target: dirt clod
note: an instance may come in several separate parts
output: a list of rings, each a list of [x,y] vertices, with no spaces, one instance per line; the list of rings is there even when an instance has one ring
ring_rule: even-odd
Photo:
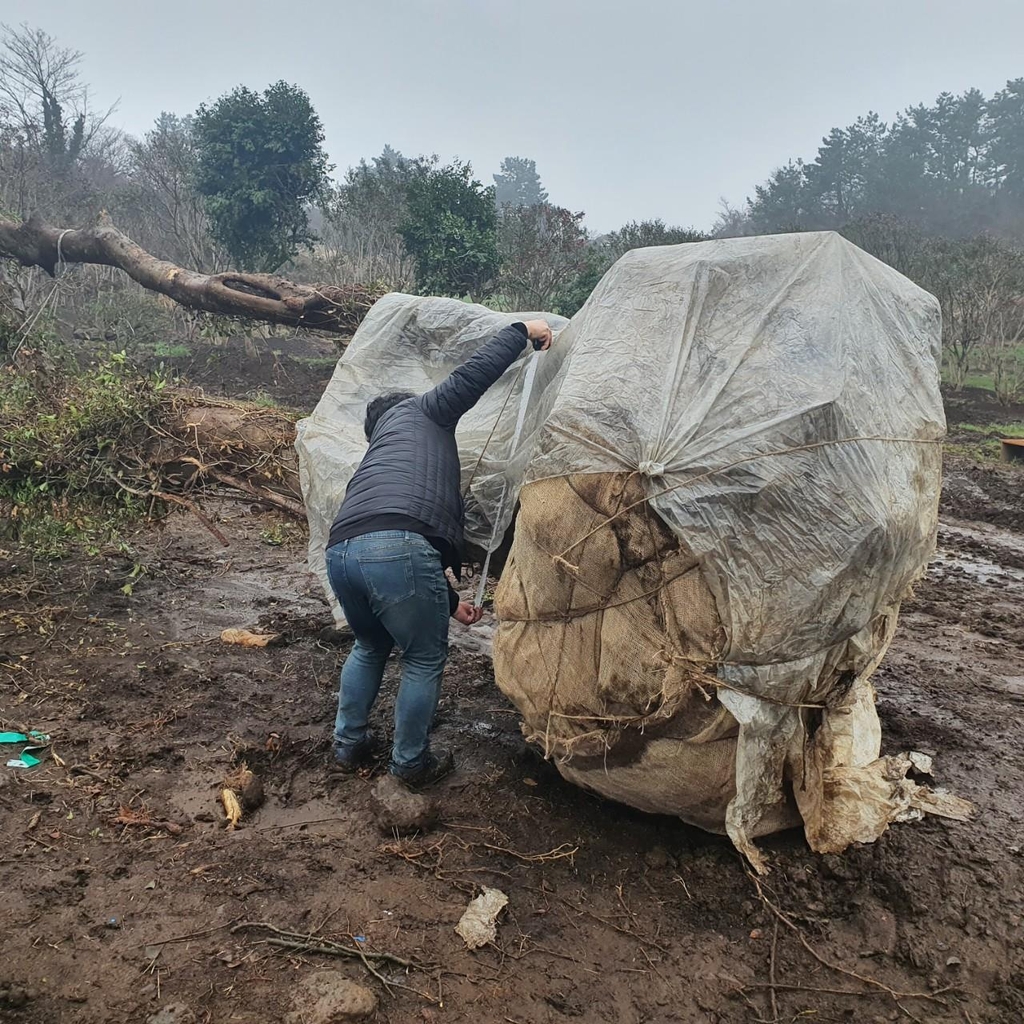
[[[0,985],[0,1007],[5,1006],[16,1009],[25,1006],[33,997],[33,993],[29,990],[16,985],[10,986],[4,985]]]
[[[437,822],[438,810],[436,803],[427,795],[413,792],[393,774],[387,773],[375,785],[372,792],[372,799],[379,827],[386,833],[396,831],[401,834],[428,830]]]
[[[249,812],[257,809],[265,802],[265,792],[262,780],[243,763],[225,778],[224,786],[235,792],[243,810]]]
[[[327,970],[308,976],[300,983],[294,997],[295,1009],[284,1017],[285,1024],[342,1024],[342,1022],[362,1020],[373,1014],[377,1007],[377,997],[373,991],[338,972]]]

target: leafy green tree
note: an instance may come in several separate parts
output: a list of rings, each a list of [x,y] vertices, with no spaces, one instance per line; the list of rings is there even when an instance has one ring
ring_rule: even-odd
[[[547,203],[549,194],[542,188],[540,177],[537,172],[535,161],[527,158],[509,156],[502,161],[500,173],[493,175],[495,186],[495,201],[499,210],[503,210],[507,207],[530,206]]]
[[[928,169],[937,178],[948,185],[952,191],[961,193],[974,186],[984,186],[989,182],[987,145],[989,137],[987,104],[982,93],[976,89],[969,89],[959,96],[946,92],[941,93],[930,113],[932,151]]]
[[[607,249],[603,243],[591,241],[583,251],[580,271],[575,276],[563,279],[553,296],[550,305],[551,311],[567,317],[573,317],[588,299],[610,266]]]
[[[408,290],[414,286],[415,269],[398,229],[407,217],[407,195],[410,182],[427,174],[437,163],[437,157],[409,158],[387,145],[381,154],[350,168],[324,208],[325,222],[321,231],[322,253],[329,264],[328,275],[335,283],[360,282],[382,282],[395,290]]]
[[[583,252],[579,270],[575,276],[565,279],[555,292],[551,310],[565,316],[572,316],[579,310],[607,271],[619,258],[632,249],[656,246],[673,245],[705,240],[710,236],[691,228],[671,227],[659,219],[640,221],[632,221],[603,237],[590,241]]]
[[[369,163],[364,160],[346,172],[345,180],[338,190],[338,201],[341,208],[350,215],[365,221],[373,221],[381,228],[397,233],[398,227],[406,219],[408,187],[412,181],[424,177],[437,163],[437,157],[424,157],[408,158],[387,144],[379,157],[373,157]]]
[[[841,225],[871,208],[879,181],[885,176],[881,168],[886,126],[873,111],[845,130],[833,129],[823,141],[814,162],[804,167],[804,200],[807,205],[807,213],[814,226],[828,227]]]
[[[321,122],[304,90],[282,81],[268,88],[262,95],[242,86],[210,105],[201,105],[195,116],[195,142],[197,154],[196,186],[204,197],[214,235],[241,269],[270,272],[295,256],[299,248],[312,242],[306,207],[323,196],[328,180],[328,162],[322,145],[324,136]]]
[[[497,213],[494,203],[494,188],[484,186],[474,178],[470,164],[457,161],[447,166],[430,168],[426,173],[410,180],[406,193],[406,216],[399,229],[407,250],[415,262],[418,287],[421,292],[461,296],[478,294],[493,280],[498,269],[497,236]]]
[[[775,170],[766,183],[755,187],[755,198],[748,201],[751,221],[755,231],[761,233],[800,230],[806,227],[809,217],[808,205],[809,201],[805,188],[803,161],[797,160]]]
[[[1024,80],[1016,80],[989,100],[976,88],[959,94],[941,93],[930,107],[921,103],[902,112],[888,125],[872,112],[845,128],[833,128],[823,140],[814,162],[791,161],[757,189],[748,203],[750,220],[757,230],[766,232],[842,226],[849,221],[881,214],[913,219],[927,232],[964,238],[985,231],[1009,237],[1024,237]]]
[[[1006,83],[1006,87],[995,95],[989,105],[992,139],[990,153],[997,182],[1008,195],[1024,199],[1024,77]]]
[[[898,114],[888,129],[881,161],[881,178],[877,183],[872,212],[924,222],[930,219],[936,211],[938,192],[936,180],[928,172],[931,147],[931,111],[922,104]]]

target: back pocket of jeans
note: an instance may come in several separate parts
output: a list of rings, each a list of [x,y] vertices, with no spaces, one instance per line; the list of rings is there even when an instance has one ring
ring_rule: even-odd
[[[416,591],[412,557],[410,553],[404,552],[398,554],[374,556],[363,555],[359,560],[360,569],[370,596],[374,603],[383,609],[413,598]]]

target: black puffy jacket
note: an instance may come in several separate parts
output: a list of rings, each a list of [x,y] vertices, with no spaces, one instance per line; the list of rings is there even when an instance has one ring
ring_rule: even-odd
[[[460,419],[504,373],[524,349],[527,339],[526,327],[519,322],[503,329],[436,387],[425,394],[405,400],[387,411],[376,423],[367,452],[351,480],[331,531],[332,544],[338,536],[352,537],[374,530],[374,521],[381,517],[402,516],[422,523],[431,530],[428,535],[459,551],[463,543],[463,505],[460,486],[461,468],[454,431]]]

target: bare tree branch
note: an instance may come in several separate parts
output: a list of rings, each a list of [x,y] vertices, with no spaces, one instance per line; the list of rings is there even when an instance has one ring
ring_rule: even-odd
[[[26,222],[0,220],[0,255],[10,256],[24,265],[40,267],[52,276],[60,263],[85,263],[117,267],[142,286],[168,297],[183,306],[212,313],[253,319],[270,323],[311,328],[337,334],[352,334],[380,293],[359,285],[344,287],[300,284],[269,274],[228,272],[208,275],[185,269],[148,253],[120,231],[103,215],[98,226],[86,229],[60,229],[46,224],[35,214]]]

